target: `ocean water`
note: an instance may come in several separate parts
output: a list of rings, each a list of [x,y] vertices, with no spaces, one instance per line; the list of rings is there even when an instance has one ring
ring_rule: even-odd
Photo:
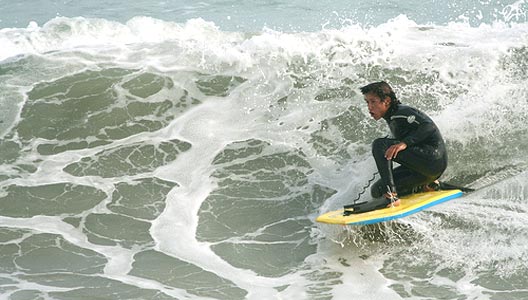
[[[277,1],[135,1],[0,1],[0,299],[493,299],[528,299],[528,50],[527,1]],[[450,164],[442,180],[475,188],[476,192],[397,221],[362,227],[341,227],[315,223],[315,216],[351,202],[375,172],[369,143],[389,131],[384,123],[371,120],[357,87],[380,79],[391,83],[402,101],[428,113],[439,126],[448,145]]]

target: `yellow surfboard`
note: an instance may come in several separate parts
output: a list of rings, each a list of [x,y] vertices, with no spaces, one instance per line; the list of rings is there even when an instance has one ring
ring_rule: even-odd
[[[321,215],[315,220],[318,222],[330,224],[351,225],[363,225],[372,224],[404,217],[415,213],[446,201],[460,197],[464,194],[461,190],[456,189],[454,190],[437,191],[413,194],[401,197],[401,204],[397,207],[392,207],[361,213],[346,216],[343,214],[344,209],[333,211]]]

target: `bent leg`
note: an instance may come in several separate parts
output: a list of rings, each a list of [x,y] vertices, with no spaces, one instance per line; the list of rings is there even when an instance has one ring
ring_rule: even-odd
[[[379,138],[374,141],[372,145],[372,151],[381,179],[376,182],[371,188],[371,195],[375,198],[381,197],[389,189],[394,192],[399,191],[399,195],[410,194],[415,187],[430,183],[439,178],[447,166],[447,155],[438,156],[434,149],[431,149],[417,147],[410,147],[398,153],[397,157],[393,160],[401,165],[392,171],[392,160],[385,159],[385,153],[388,148],[393,145],[400,142],[397,140],[386,138]]]
[[[390,190],[396,193],[396,183],[395,185],[392,169],[392,160],[387,160],[385,157],[385,153],[388,148],[393,145],[399,142],[393,139],[385,138],[379,138],[373,141],[372,148],[372,153],[376,163],[377,168],[381,178],[380,181],[382,182],[376,182],[377,185],[375,193],[371,188],[371,194],[377,194],[380,189],[384,191],[382,194],[386,192],[389,186]]]
[[[408,147],[408,148],[398,154],[395,161],[401,165],[393,171],[396,181],[396,185],[402,195],[405,194],[410,194],[414,188],[430,183],[439,178],[446,168],[447,166],[447,155],[440,156],[435,153],[433,148]]]
[[[412,193],[414,188],[427,184],[437,179],[421,174],[402,165],[394,169],[394,177],[396,178],[395,182],[400,196],[407,195]]]
[[[438,157],[434,153],[435,149],[426,149],[414,146],[415,147],[410,147],[398,153],[397,157],[394,159],[396,162],[410,170],[430,178],[436,179],[443,173],[447,166],[447,157],[446,155]]]

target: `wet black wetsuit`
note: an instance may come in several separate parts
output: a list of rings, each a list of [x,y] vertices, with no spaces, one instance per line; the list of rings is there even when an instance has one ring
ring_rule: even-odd
[[[390,128],[393,138],[380,138],[375,140],[372,145],[372,151],[381,178],[371,188],[371,195],[376,198],[380,197],[387,192],[387,186],[400,195],[410,194],[415,187],[430,183],[439,178],[447,167],[447,154],[443,138],[434,122],[424,113],[414,108],[400,104],[388,110],[384,117]],[[392,170],[392,160],[385,159],[385,152],[390,146],[403,141],[408,147],[404,150],[399,152],[393,160],[401,165]]]

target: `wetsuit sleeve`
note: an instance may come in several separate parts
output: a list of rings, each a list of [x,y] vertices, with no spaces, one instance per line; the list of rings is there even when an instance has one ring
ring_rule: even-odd
[[[412,146],[418,144],[423,141],[429,137],[435,132],[436,128],[434,124],[429,122],[424,122],[419,125],[412,133],[402,139],[402,143],[403,142],[409,146]]]

